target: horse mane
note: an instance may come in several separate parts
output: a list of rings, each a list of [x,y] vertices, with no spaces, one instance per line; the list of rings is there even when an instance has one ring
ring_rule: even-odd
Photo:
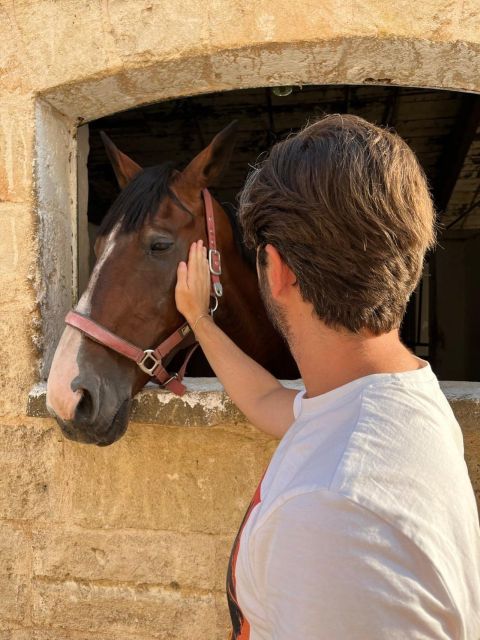
[[[107,235],[121,218],[122,219],[121,232],[127,233],[139,230],[157,210],[162,200],[168,195],[173,195],[169,188],[171,177],[174,167],[173,163],[165,163],[144,169],[137,174],[123,189],[110,207],[102,221],[98,233],[101,236]]]
[[[103,219],[99,228],[98,235],[103,236],[108,235],[120,219],[122,221],[121,232],[126,233],[138,231],[158,209],[159,205],[166,196],[170,197],[181,206],[181,203],[169,187],[174,167],[174,163],[169,162],[154,166],[142,170],[129,182],[112,204]],[[255,253],[245,246],[235,207],[230,202],[221,202],[231,226],[236,245],[245,261],[253,268],[255,268]]]
[[[237,247],[240,253],[246,262],[251,268],[256,269],[256,252],[245,245],[237,213],[237,210],[233,204],[229,202],[219,202],[227,215],[232,228],[234,239]]]

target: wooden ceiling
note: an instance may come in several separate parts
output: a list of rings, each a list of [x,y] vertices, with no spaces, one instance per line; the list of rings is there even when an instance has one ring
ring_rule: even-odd
[[[377,124],[388,125],[404,138],[416,153],[427,175],[443,225],[456,229],[480,229],[480,96],[456,92],[369,85],[356,86],[314,86],[294,87],[290,96],[278,97],[269,89],[253,89],[203,95],[155,104],[116,114],[90,123],[89,186],[89,219],[97,225],[118,193],[115,180],[100,139],[99,130],[105,130],[118,147],[145,167],[171,160],[181,169],[212,139],[216,133],[233,120],[239,120],[238,140],[230,167],[216,193],[221,201],[233,204],[252,163],[276,141],[326,113],[353,113]]]

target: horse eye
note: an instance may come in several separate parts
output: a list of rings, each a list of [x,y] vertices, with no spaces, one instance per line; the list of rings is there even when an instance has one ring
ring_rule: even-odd
[[[164,251],[170,248],[173,244],[174,243],[166,240],[162,240],[160,241],[156,241],[152,243],[150,248],[152,252],[159,252]]]

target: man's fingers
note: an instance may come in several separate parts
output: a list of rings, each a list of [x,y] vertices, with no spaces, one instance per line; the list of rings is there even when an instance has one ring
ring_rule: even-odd
[[[189,252],[189,267],[190,265],[190,261],[194,262],[192,261],[195,259],[196,253],[196,242],[192,242]]]
[[[182,287],[186,286],[187,280],[187,265],[184,261],[180,261],[177,267],[177,284]]]
[[[187,282],[188,286],[194,286],[199,280],[202,281],[206,278],[209,279],[209,267],[207,257],[207,248],[204,244],[203,240],[199,239],[198,241],[193,241],[190,247],[188,259]]]

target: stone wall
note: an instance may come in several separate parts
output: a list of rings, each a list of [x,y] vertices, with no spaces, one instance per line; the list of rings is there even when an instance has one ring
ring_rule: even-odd
[[[194,416],[203,414],[195,397],[181,410],[164,402],[152,415],[142,414],[142,400],[126,437],[108,449],[91,448],[65,441],[52,421],[42,416],[30,391],[45,376],[65,312],[77,294],[77,126],[105,114],[177,96],[247,87],[285,84],[372,83],[479,91],[479,17],[477,0],[431,0],[421,3],[405,0],[393,4],[375,0],[309,3],[268,0],[257,3],[235,0],[173,3],[162,0],[2,0],[0,12],[0,436],[0,639],[65,639],[226,638],[228,625],[224,580],[228,551],[249,499],[277,443],[260,435],[228,409],[204,424]],[[480,487],[478,472],[479,432],[478,397],[453,399],[464,428],[467,456],[475,486]],[[199,404],[207,408],[214,403],[208,391]]]
[[[248,501],[276,444],[253,433],[248,426],[225,425],[183,428],[133,423],[120,443],[104,449],[68,443],[49,419],[23,419],[21,424],[0,426],[0,450],[2,469],[0,480],[0,508],[2,516],[0,531],[0,638],[70,638],[118,640],[122,638],[202,640],[227,637],[228,625],[225,585],[228,554]],[[32,636],[18,632],[30,628]]]

